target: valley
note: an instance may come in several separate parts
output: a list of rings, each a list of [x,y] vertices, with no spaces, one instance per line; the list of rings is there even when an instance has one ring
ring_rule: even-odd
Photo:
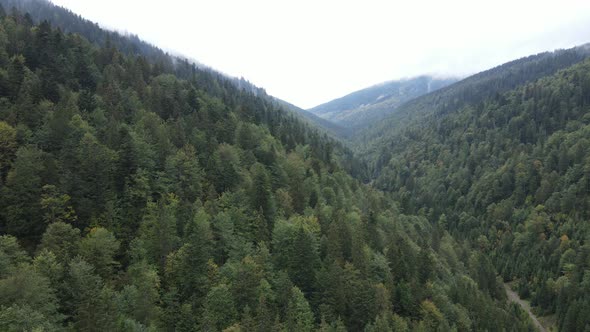
[[[584,331],[590,329],[590,91],[590,48],[588,44],[531,55],[467,76],[420,75],[378,84],[306,110],[268,94],[263,88],[167,52],[132,35],[109,30],[47,0],[0,0],[0,331],[366,331]]]

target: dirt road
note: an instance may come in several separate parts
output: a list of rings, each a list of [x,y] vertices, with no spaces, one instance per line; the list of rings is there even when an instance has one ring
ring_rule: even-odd
[[[536,327],[537,327],[539,331],[543,332],[547,332],[547,330],[542,326],[537,318],[532,312],[529,303],[521,299],[517,293],[513,291],[507,283],[504,283],[504,286],[510,301],[518,303],[528,314]]]

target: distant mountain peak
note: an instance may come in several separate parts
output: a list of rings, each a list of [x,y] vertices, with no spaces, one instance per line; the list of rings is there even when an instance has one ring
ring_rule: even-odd
[[[376,84],[367,88],[356,91],[334,100],[317,106],[308,110],[310,112],[320,117],[333,122],[341,126],[349,128],[359,128],[367,126],[375,122],[393,112],[402,104],[412,99],[431,92],[453,83],[457,81],[457,78],[439,78],[435,76],[427,75],[419,75],[421,76],[411,77],[388,81]]]

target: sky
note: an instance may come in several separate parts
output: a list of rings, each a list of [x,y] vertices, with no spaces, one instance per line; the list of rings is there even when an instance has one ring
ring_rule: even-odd
[[[590,42],[590,0],[448,0],[418,1],[374,0],[351,1],[345,0],[166,0],[51,0],[107,28],[131,33],[169,52],[182,55],[232,76],[243,77],[258,86],[265,88],[268,93],[303,108],[309,108],[366,87],[386,81],[428,74],[444,77],[469,75],[524,56],[561,48],[566,48]]]

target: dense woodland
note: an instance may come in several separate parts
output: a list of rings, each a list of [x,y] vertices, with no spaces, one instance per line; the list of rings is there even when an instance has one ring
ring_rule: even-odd
[[[490,330],[533,331],[527,315],[514,304],[509,304],[493,265],[497,254],[454,240],[443,217],[434,222],[429,216],[404,214],[394,199],[352,177],[361,164],[342,145],[313,128],[256,91],[241,88],[235,81],[166,54],[153,55],[133,46],[133,39],[115,38],[91,25],[87,30],[106,35],[103,41],[89,41],[84,34],[70,33],[62,24],[85,21],[45,2],[25,1],[24,6],[44,6],[43,14],[53,17],[52,24],[15,9],[0,10],[0,265],[0,330],[5,331],[364,331],[457,331]],[[576,238],[571,234],[571,249],[576,255]]]
[[[585,60],[587,47],[560,52],[549,57],[524,59],[516,64],[529,73],[534,73],[534,67],[548,71],[566,68],[551,75],[529,78],[515,89],[492,95],[481,90],[469,90],[481,84],[507,86],[513,78],[506,76],[490,80],[474,81],[468,88],[432,95],[429,99],[454,100],[452,106],[447,103],[436,107],[428,107],[409,117],[402,114],[389,120],[405,124],[381,130],[381,136],[363,149],[371,163],[375,187],[393,193],[402,213],[419,215],[444,223],[447,230],[456,238],[488,255],[505,281],[515,281],[522,296],[529,299],[539,315],[555,315],[559,331],[586,331],[590,327],[590,228],[585,224],[589,217],[590,201],[590,60]],[[539,68],[538,61],[545,65]],[[572,61],[579,62],[570,67]]]

